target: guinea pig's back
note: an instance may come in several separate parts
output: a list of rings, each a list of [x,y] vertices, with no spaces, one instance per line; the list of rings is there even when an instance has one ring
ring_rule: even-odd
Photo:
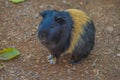
[[[88,54],[92,49],[94,45],[94,41],[95,31],[94,25],[92,21],[83,11],[75,9],[69,9],[67,10],[66,10],[70,15],[73,21],[73,27],[71,36],[71,40],[70,45],[67,51],[65,52],[70,53],[79,53]]]

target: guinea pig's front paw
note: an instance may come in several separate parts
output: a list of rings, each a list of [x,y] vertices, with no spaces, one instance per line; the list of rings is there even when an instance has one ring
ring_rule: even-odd
[[[56,57],[54,57],[51,55],[50,55],[46,58],[48,58],[48,62],[51,64],[55,64],[56,62]]]
[[[51,55],[47,56],[47,59],[50,60],[53,58],[53,55],[49,54]]]

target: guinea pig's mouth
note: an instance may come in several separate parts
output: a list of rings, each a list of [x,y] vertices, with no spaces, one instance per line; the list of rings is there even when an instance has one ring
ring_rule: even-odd
[[[54,48],[56,44],[52,41],[41,40],[42,44],[49,48]]]

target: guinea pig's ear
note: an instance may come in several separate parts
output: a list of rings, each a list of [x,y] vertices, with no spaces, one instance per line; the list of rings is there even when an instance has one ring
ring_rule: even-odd
[[[56,22],[61,24],[64,23],[65,23],[65,21],[64,17],[60,16],[56,16],[55,19]]]
[[[46,11],[42,11],[44,12],[40,12],[40,16],[42,16],[44,18],[46,14]]]

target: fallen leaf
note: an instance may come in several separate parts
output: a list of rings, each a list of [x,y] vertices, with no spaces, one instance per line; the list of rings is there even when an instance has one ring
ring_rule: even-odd
[[[0,63],[0,70],[4,68],[6,66],[4,64]]]
[[[17,49],[13,48],[6,48],[2,50],[0,50],[0,60],[9,60],[14,58],[19,55],[20,55],[20,53]]]
[[[14,3],[20,3],[26,1],[24,0],[8,0]]]

